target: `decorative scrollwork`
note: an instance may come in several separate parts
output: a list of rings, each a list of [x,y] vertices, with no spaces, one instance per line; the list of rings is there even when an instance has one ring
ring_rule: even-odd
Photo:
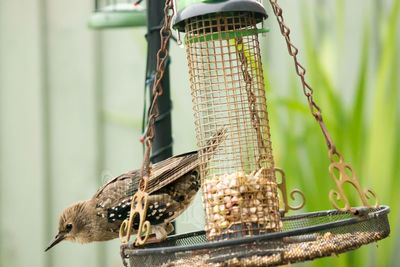
[[[150,222],[145,220],[147,212],[148,204],[148,193],[144,192],[139,189],[133,196],[130,214],[130,219],[125,219],[121,225],[119,235],[120,241],[123,243],[128,243],[130,238],[133,222],[134,217],[138,214],[140,218],[139,229],[138,227],[137,238],[135,244],[137,246],[144,245],[146,242],[149,236],[151,228]],[[144,236],[141,235],[144,233]]]
[[[306,199],[304,193],[302,192],[298,189],[294,189],[290,194],[290,198],[295,201],[295,194],[297,194],[301,196],[302,202],[297,206],[290,206],[288,203],[287,191],[286,184],[286,180],[284,171],[282,169],[275,167],[273,171],[278,172],[281,174],[281,182],[278,182],[277,185],[281,192],[282,199],[284,207],[284,213],[286,213],[290,210],[298,210],[302,208],[305,204]]]
[[[372,189],[367,188],[363,191],[360,185],[355,172],[350,165],[345,163],[342,156],[339,152],[330,149],[329,157],[332,162],[329,167],[329,172],[332,178],[336,185],[336,190],[331,190],[329,194],[329,198],[331,203],[337,210],[342,211],[350,211],[354,213],[357,212],[352,209],[348,199],[345,194],[343,187],[345,183],[351,184],[356,190],[364,206],[370,209],[376,209],[378,206],[378,197]],[[371,199],[371,195],[375,200],[375,205],[370,205],[367,203],[367,199]],[[337,203],[339,201],[343,201],[344,207],[341,208]],[[339,160],[337,162],[333,156],[337,156]],[[339,177],[334,173],[335,169],[338,173]],[[351,175],[350,177],[346,170],[347,170]]]

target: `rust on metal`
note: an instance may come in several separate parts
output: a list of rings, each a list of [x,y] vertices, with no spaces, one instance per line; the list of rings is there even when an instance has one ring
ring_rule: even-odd
[[[287,192],[286,179],[285,174],[283,170],[277,167],[275,167],[275,172],[281,173],[280,174],[281,178],[281,182],[277,182],[278,189],[280,190],[281,194],[281,199],[283,203],[283,211],[285,215],[289,210],[298,210],[305,206],[306,199],[304,193],[300,190],[299,189],[295,189],[290,192],[290,196],[292,200],[295,200],[295,194],[297,194],[300,196],[301,200],[300,204],[297,206],[293,206],[289,205]]]
[[[351,206],[343,190],[343,184],[347,182],[355,187],[364,206],[373,209],[378,207],[378,199],[375,193],[371,189],[367,189],[363,194],[355,173],[350,165],[343,162],[343,158],[337,150],[332,138],[323,120],[321,108],[317,105],[313,98],[313,89],[307,82],[305,78],[306,70],[304,66],[299,62],[297,57],[298,53],[298,49],[292,42],[290,38],[290,28],[285,23],[283,16],[283,12],[277,0],[269,0],[279,25],[281,33],[285,39],[287,46],[289,55],[293,57],[296,72],[300,79],[302,84],[304,94],[306,97],[312,114],[320,126],[328,147],[329,153],[329,157],[332,163],[329,167],[330,174],[334,180],[337,190],[338,191],[332,190],[329,194],[329,198],[332,205],[337,209],[341,211],[355,211],[351,209]],[[374,206],[369,206],[365,198],[369,199],[369,195],[373,196],[376,201]],[[346,205],[342,208],[339,207],[334,200],[335,195],[337,200],[342,200]],[[339,170],[340,174],[338,178],[334,175],[333,169]],[[346,173],[346,168],[350,170],[353,177],[349,177]],[[333,158],[335,154],[341,159],[337,163]]]
[[[209,240],[218,240],[263,234],[282,230],[279,209],[279,203],[272,152],[264,82],[257,28],[257,20],[254,13],[248,12],[210,14],[187,19],[185,26],[185,40],[189,69],[197,141],[199,149],[200,168],[203,190],[203,201],[206,217],[206,232]],[[225,128],[229,133],[224,141],[211,156],[206,151],[207,141],[219,128]]]
[[[165,70],[165,66],[168,56],[168,42],[172,34],[171,27],[171,22],[174,15],[174,4],[172,0],[166,0],[164,10],[164,22],[160,31],[161,41],[161,46],[157,54],[157,68],[154,79],[153,88],[152,87],[153,99],[149,111],[149,117],[148,124],[145,131],[144,136],[145,151],[141,168],[140,175],[141,179],[139,185],[138,190],[134,195],[132,199],[130,217],[123,222],[120,229],[120,238],[121,242],[126,243],[130,241],[130,235],[134,217],[138,213],[140,216],[139,229],[137,238],[135,244],[137,246],[145,244],[150,234],[150,225],[149,221],[146,221],[146,216],[148,204],[148,194],[146,193],[148,184],[148,180],[151,174],[150,171],[150,154],[153,141],[155,137],[155,131],[154,124],[159,115],[159,111],[157,103],[158,97],[162,95],[163,91],[161,83]],[[140,235],[144,233],[144,238]]]
[[[368,188],[363,191],[357,179],[356,173],[350,165],[345,163],[342,156],[339,152],[331,153],[329,156],[332,163],[330,164],[329,169],[330,174],[333,180],[336,185],[337,190],[331,190],[329,194],[329,198],[331,203],[337,210],[342,211],[350,211],[356,214],[358,210],[352,209],[343,187],[345,183],[352,185],[356,190],[364,206],[370,209],[377,209],[379,205],[378,204],[378,198],[374,192]],[[375,205],[368,205],[367,199],[370,199],[370,195],[375,198]],[[336,201],[341,201],[344,203],[344,207],[340,208]],[[334,156],[338,156],[338,161],[335,160]],[[336,169],[338,175],[334,173]]]

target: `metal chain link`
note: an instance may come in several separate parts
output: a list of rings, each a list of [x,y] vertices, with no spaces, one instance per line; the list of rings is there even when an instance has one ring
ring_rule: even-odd
[[[245,45],[242,38],[235,38],[235,45],[236,49],[240,61],[240,65],[243,76],[243,79],[245,83],[245,87],[247,95],[249,102],[249,107],[253,126],[255,130],[257,137],[257,141],[260,152],[259,157],[257,161],[258,167],[261,168],[264,160],[263,156],[265,156],[266,149],[260,128],[260,120],[256,105],[256,97],[252,89],[253,80],[250,73],[248,69],[248,62],[247,57],[244,50]]]
[[[144,137],[143,141],[145,145],[145,150],[142,165],[140,171],[140,180],[138,190],[132,198],[130,217],[121,224],[120,233],[120,238],[121,242],[125,243],[129,242],[134,217],[138,214],[140,219],[135,245],[137,246],[145,244],[150,234],[150,222],[146,221],[146,217],[148,205],[148,192],[147,194],[148,181],[151,174],[150,169],[150,155],[153,142],[155,135],[155,129],[154,127],[156,120],[159,116],[159,109],[157,103],[158,97],[162,95],[163,93],[161,82],[165,72],[165,67],[168,56],[168,42],[172,34],[171,28],[170,28],[172,19],[174,15],[174,5],[173,0],[166,0],[164,10],[164,22],[160,31],[161,41],[161,46],[157,54],[157,69],[154,78],[153,89],[152,87],[153,99],[149,111],[149,117],[146,129],[143,135]]]
[[[291,29],[285,24],[283,16],[283,12],[276,0],[269,0],[270,3],[275,14],[282,34],[285,39],[288,49],[289,55],[293,57],[296,71],[297,75],[300,77],[303,89],[304,94],[308,101],[311,113],[315,118],[319,124],[323,133],[329,150],[331,155],[336,154],[338,157],[340,154],[336,149],[335,145],[323,121],[321,108],[317,105],[313,98],[313,88],[309,85],[305,79],[306,70],[304,66],[299,62],[297,57],[298,53],[298,48],[291,42],[290,35]]]
[[[161,41],[161,46],[157,54],[157,67],[156,72],[154,78],[153,89],[152,87],[153,98],[152,103],[149,110],[149,115],[148,124],[144,133],[143,134],[144,138],[145,150],[144,157],[140,173],[141,180],[139,186],[142,191],[146,191],[147,188],[148,178],[150,174],[150,153],[152,146],[153,141],[155,137],[155,130],[154,125],[156,120],[159,116],[159,111],[157,103],[158,97],[162,95],[163,93],[161,82],[165,72],[165,67],[168,56],[168,42],[172,34],[171,28],[170,28],[172,20],[174,13],[173,0],[166,0],[164,10],[164,22],[162,27],[160,31]]]
[[[248,70],[248,62],[247,57],[245,53],[244,48],[243,38],[236,38],[235,41],[236,50],[238,53],[244,80],[246,85],[246,90],[249,101],[249,106],[252,119],[253,126],[256,131],[259,149],[263,150],[261,154],[265,154],[266,147],[265,146],[264,139],[259,128],[261,127],[260,123],[260,119],[256,109],[256,97],[252,89],[252,79],[251,75]],[[290,197],[294,200],[294,195],[296,194],[300,195],[301,199],[301,204],[297,206],[291,206],[288,201],[285,174],[283,170],[275,167],[273,174],[277,172],[281,174],[281,182],[277,183],[278,188],[281,192],[281,198],[283,205],[283,214],[282,216],[290,210],[297,210],[302,208],[305,204],[305,197],[304,193],[297,189],[290,192]],[[262,162],[264,159],[259,156],[258,163],[260,169],[262,166]]]
[[[315,102],[313,99],[313,89],[305,80],[306,69],[299,62],[297,58],[298,48],[291,43],[290,34],[291,31],[284,21],[282,8],[278,5],[277,0],[269,0],[279,25],[282,34],[286,41],[289,55],[293,57],[296,71],[301,80],[304,94],[308,101],[312,115],[313,115],[319,124],[324,135],[329,151],[329,156],[331,163],[329,167],[329,172],[336,186],[337,190],[331,190],[329,194],[329,198],[332,205],[339,211],[350,211],[357,214],[358,210],[352,208],[346,195],[343,187],[345,183],[351,184],[356,190],[364,206],[370,209],[376,209],[378,206],[378,198],[374,191],[368,188],[362,190],[356,175],[351,165],[345,163],[341,154],[337,151],[334,143],[323,121],[321,109]],[[369,205],[366,200],[372,197],[375,198],[375,205]],[[344,207],[340,208],[336,202],[341,200],[344,204]],[[339,175],[335,174],[335,170],[339,171]],[[352,174],[350,176],[346,171],[346,170]]]

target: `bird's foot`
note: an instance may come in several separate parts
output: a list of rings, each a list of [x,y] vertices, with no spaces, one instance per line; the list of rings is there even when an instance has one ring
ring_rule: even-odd
[[[124,266],[127,267],[128,267],[128,265],[126,259],[128,258],[126,254],[125,255],[125,250],[128,249],[134,248],[134,244],[136,243],[136,238],[135,240],[132,244],[128,243],[122,244],[120,247],[120,255]],[[153,233],[154,234],[150,234],[145,244],[152,244],[161,242],[166,238],[162,236],[158,238],[157,234]],[[141,247],[136,247],[139,248]]]
[[[145,245],[148,244],[152,244],[161,242],[163,240],[159,240],[156,235],[157,234],[152,233],[154,234],[150,234],[145,244]],[[133,243],[134,244],[136,244],[137,239],[137,237]]]
[[[120,255],[122,260],[123,266],[128,267],[127,261],[125,260],[129,257],[126,256],[125,251],[126,249],[130,248],[131,244],[127,243],[120,245]]]
[[[164,240],[159,238],[158,238],[156,234],[152,233],[154,234],[150,234],[148,240],[147,238],[146,244],[151,244],[158,243]]]

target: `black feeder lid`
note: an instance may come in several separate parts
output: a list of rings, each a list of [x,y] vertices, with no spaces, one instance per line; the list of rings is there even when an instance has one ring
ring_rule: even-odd
[[[257,21],[260,22],[268,17],[268,16],[262,4],[254,0],[228,0],[224,1],[214,1],[200,2],[186,6],[178,11],[176,17],[175,21],[174,28],[184,33],[185,23],[186,20],[193,17],[216,13],[227,12],[255,12],[257,19]]]

